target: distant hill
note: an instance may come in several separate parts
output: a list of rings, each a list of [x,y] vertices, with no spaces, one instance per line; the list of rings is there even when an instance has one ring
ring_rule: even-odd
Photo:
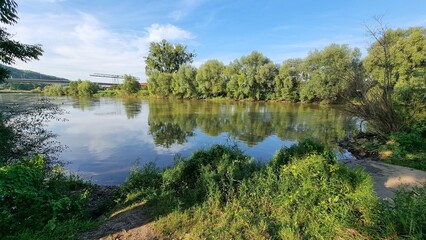
[[[11,78],[16,78],[31,79],[35,79],[54,80],[67,80],[67,79],[49,75],[43,74],[41,73],[28,70],[23,70],[19,69],[4,65],[1,65],[1,67],[3,67],[9,70],[10,72]]]

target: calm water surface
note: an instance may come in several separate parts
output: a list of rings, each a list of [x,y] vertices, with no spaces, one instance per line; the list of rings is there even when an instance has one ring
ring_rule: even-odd
[[[260,161],[268,161],[281,146],[289,146],[307,137],[313,137],[333,147],[333,142],[345,136],[356,127],[355,121],[350,118],[340,109],[335,107],[313,105],[274,103],[227,102],[160,100],[124,100],[112,98],[86,98],[58,97],[51,100],[61,105],[68,113],[64,117],[69,120],[65,122],[50,122],[48,128],[58,134],[58,140],[69,148],[59,155],[61,160],[68,163],[65,168],[99,184],[120,184],[128,177],[130,168],[136,164],[143,165],[152,161],[159,167],[171,166],[176,155],[188,156],[195,150],[208,147],[214,144],[236,144],[247,154]],[[0,94],[0,104],[35,101],[38,96],[25,94]]]

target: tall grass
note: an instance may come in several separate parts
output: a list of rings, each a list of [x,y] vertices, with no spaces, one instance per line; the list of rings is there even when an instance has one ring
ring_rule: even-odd
[[[370,239],[374,239],[407,237],[420,239],[424,237],[426,202],[426,187],[410,192],[404,189],[397,193],[394,206],[382,203],[374,193],[371,177],[361,170],[351,170],[336,161],[334,154],[321,145],[311,140],[305,140],[294,146],[280,149],[269,163],[263,166],[256,163],[236,148],[216,145],[209,149],[198,151],[188,158],[176,158],[176,165],[162,172],[151,164],[141,169],[136,168],[132,170],[131,176],[122,189],[126,196],[127,205],[137,201],[144,201],[147,213],[155,220],[154,226],[165,238],[178,239]]]

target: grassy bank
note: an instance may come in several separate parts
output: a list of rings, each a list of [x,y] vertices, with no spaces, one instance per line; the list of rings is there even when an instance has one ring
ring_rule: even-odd
[[[374,193],[370,176],[359,170],[351,170],[336,161],[334,154],[323,146],[310,140],[304,140],[296,146],[280,149],[269,163],[262,165],[255,162],[235,147],[217,145],[205,150],[199,150],[187,158],[177,158],[174,166],[161,171],[152,164],[132,169],[130,177],[121,187],[119,195],[113,195],[117,204],[114,208],[115,212],[142,205],[144,216],[151,220],[157,233],[165,238],[180,239],[300,239],[393,239],[404,238],[421,239],[425,237],[426,221],[426,186],[409,191],[402,189],[397,193],[392,204],[380,201]],[[87,202],[94,187],[74,176],[66,176],[59,168],[46,172],[43,157],[38,157],[0,168],[1,230],[1,239],[77,239],[81,233],[97,227],[101,223],[91,219]],[[98,214],[107,214],[109,208],[105,208]]]
[[[426,222],[423,214],[426,210],[426,187],[416,189],[414,193],[401,190],[395,198],[395,205],[391,206],[381,202],[374,194],[370,177],[362,171],[348,169],[343,165],[337,163],[333,154],[317,143],[308,140],[288,149],[282,148],[267,165],[262,166],[254,162],[236,148],[219,146],[195,152],[191,157],[185,159],[179,158],[174,167],[159,172],[152,164],[140,169],[133,169],[130,178],[122,187],[123,195],[120,207],[125,207],[141,202],[145,203],[145,211],[154,222],[155,229],[166,238],[181,239],[307,239],[334,239],[397,238],[408,237],[420,239],[425,237]]]
[[[410,126],[406,127],[404,131],[396,132],[382,136],[371,133],[359,133],[354,138],[343,144],[344,147],[349,149],[352,153],[361,158],[367,157],[376,160],[384,161],[384,162],[413,168],[426,171],[426,120],[418,120]]]

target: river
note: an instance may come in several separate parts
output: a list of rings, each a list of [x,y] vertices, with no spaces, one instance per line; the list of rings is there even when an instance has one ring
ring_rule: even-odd
[[[245,153],[262,162],[269,161],[277,149],[283,146],[290,146],[298,141],[308,137],[315,138],[333,148],[337,140],[344,137],[355,129],[357,125],[340,107],[303,104],[271,103],[194,101],[166,100],[125,100],[114,98],[92,98],[54,97],[52,101],[61,105],[66,112],[64,116],[68,121],[62,122],[49,122],[48,129],[59,135],[58,140],[68,148],[60,154],[60,159],[65,163],[66,169],[98,184],[113,185],[122,183],[129,175],[130,169],[137,164],[142,166],[151,161],[161,168],[172,165],[176,155],[188,156],[196,150],[206,148],[214,144],[238,145]],[[0,104],[16,103],[34,101],[41,96],[33,94],[0,94]]]

